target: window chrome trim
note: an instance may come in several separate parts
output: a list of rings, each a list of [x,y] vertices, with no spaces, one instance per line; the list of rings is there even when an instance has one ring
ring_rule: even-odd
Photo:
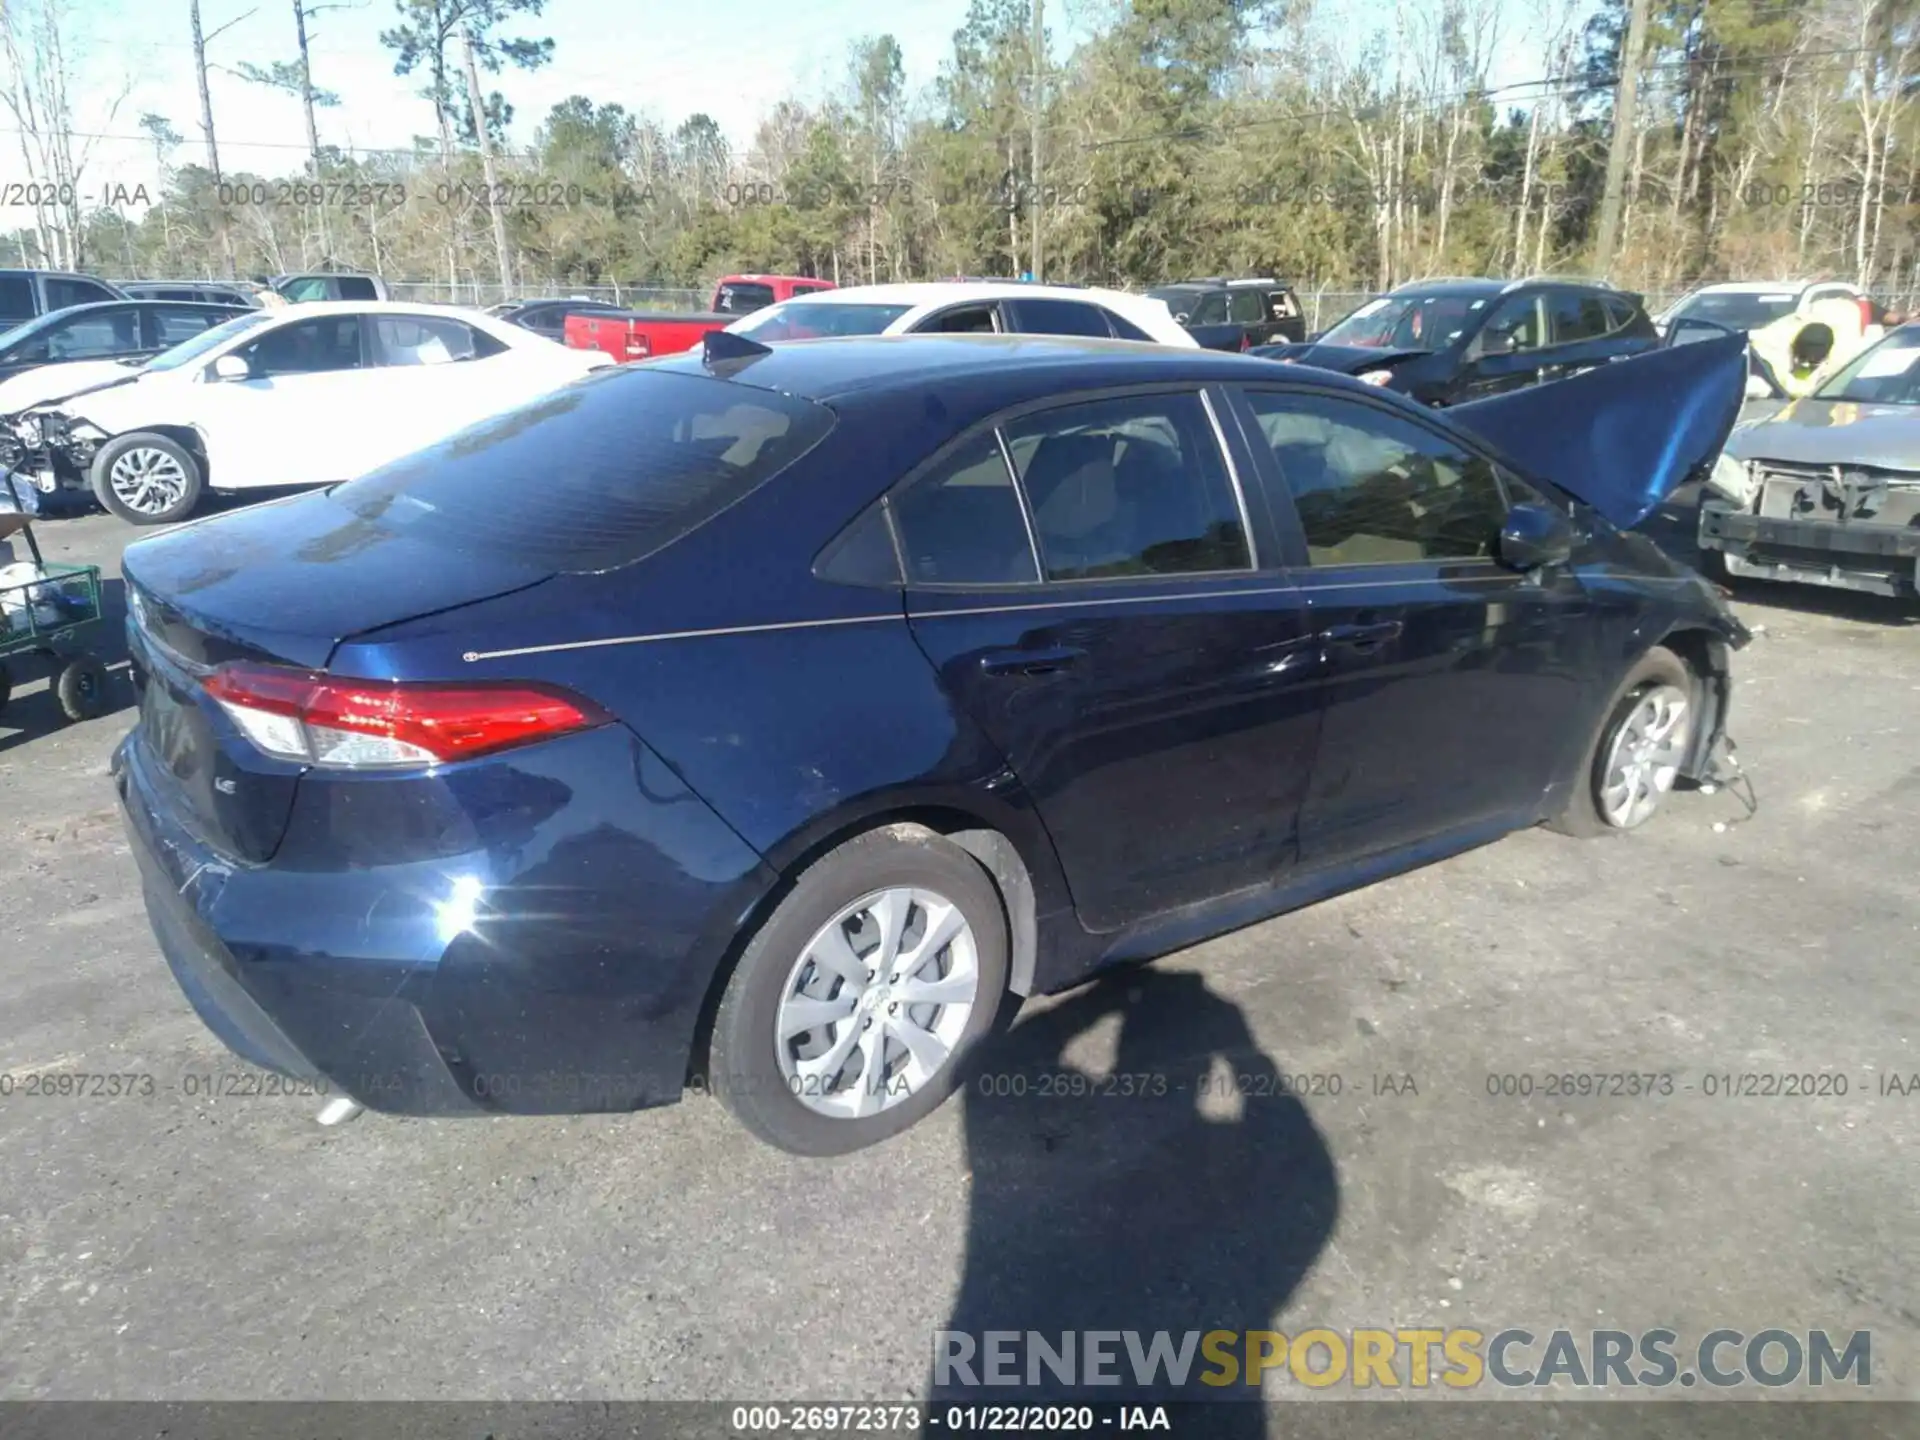
[[[1025,530],[1036,583],[1044,583],[1047,577],[1028,498],[1003,429],[996,423],[991,429],[1007,474],[1008,483],[1014,492]]]
[[[1258,572],[1261,568],[1257,541],[1236,459],[1214,400],[1213,386],[1200,389],[1200,398],[1211,427],[1218,451],[1223,458],[1236,505],[1249,562],[1245,569],[1250,572]]]

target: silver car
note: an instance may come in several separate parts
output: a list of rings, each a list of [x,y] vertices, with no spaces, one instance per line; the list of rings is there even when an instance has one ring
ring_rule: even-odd
[[[1735,430],[1708,477],[1700,508],[1698,544],[1708,565],[1733,576],[1824,585],[1889,596],[1911,597],[1920,592],[1920,323],[1894,329],[1813,392]]]

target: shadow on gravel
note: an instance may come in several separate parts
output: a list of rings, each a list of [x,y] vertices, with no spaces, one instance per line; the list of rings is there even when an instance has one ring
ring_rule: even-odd
[[[1241,1010],[1192,974],[1139,968],[1102,979],[1061,1005],[1030,1017],[984,1050],[965,1092],[965,1130],[972,1175],[964,1279],[947,1327],[975,1341],[974,1385],[935,1362],[929,1404],[1259,1399],[1258,1386],[1199,1384],[1202,1373],[1220,1373],[1194,1346],[1184,1384],[1172,1384],[1162,1367],[1148,1386],[1137,1385],[1124,1334],[1136,1331],[1143,1350],[1160,1330],[1178,1347],[1188,1332],[1268,1330],[1331,1234],[1339,1206],[1332,1157],[1302,1104],[1281,1092],[1280,1070],[1256,1045]],[[1066,1058],[1071,1041],[1117,1018],[1119,1030],[1112,1069],[1088,1070]],[[1018,1385],[986,1385],[986,1331],[1018,1332]],[[1255,1437],[1267,1433],[1264,1407],[1248,1402],[1209,1415],[1209,1434]],[[1028,1384],[1034,1331],[1054,1350],[1075,1344],[1075,1384],[1068,1386],[1043,1365]],[[1109,1371],[1121,1384],[1085,1385],[1085,1332],[1111,1331]]]

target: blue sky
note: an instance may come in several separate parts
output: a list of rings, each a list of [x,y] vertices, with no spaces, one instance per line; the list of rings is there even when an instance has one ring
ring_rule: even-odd
[[[861,35],[892,32],[903,48],[911,91],[932,81],[968,8],[963,0],[742,0],[549,0],[545,17],[505,32],[552,36],[555,60],[538,72],[505,76],[499,85],[516,107],[515,139],[524,143],[552,104],[576,92],[622,103],[671,125],[696,112],[710,113],[736,143],[746,143],[764,112],[787,95],[821,93],[844,76],[848,43]],[[84,99],[75,121],[80,128],[136,136],[141,113],[160,112],[191,142],[175,158],[198,158],[199,129],[187,0],[82,0],[70,10],[83,30]],[[342,106],[319,112],[323,143],[400,147],[435,128],[431,110],[415,93],[420,81],[396,76],[377,35],[394,21],[393,0],[354,0],[350,8],[321,13],[310,25],[315,83],[340,94]],[[223,164],[272,172],[296,168],[305,143],[298,102],[216,70],[210,83]],[[254,10],[209,45],[209,61],[228,66],[294,57],[294,30],[290,0],[201,0],[206,31]],[[152,176],[151,146],[142,141],[98,140],[88,175],[130,182]],[[110,122],[106,108],[129,83],[132,88]]]
[[[551,0],[545,16],[508,33],[545,34],[555,39],[554,62],[538,72],[505,76],[500,85],[516,107],[515,140],[524,144],[552,104],[576,92],[619,102],[671,125],[700,110],[712,115],[736,145],[747,143],[762,115],[783,97],[818,95],[844,79],[848,43],[864,34],[893,33],[903,48],[910,94],[932,82],[968,9],[966,0]],[[187,0],[71,0],[68,12],[81,31],[75,51],[84,80],[76,110],[76,127],[136,138],[142,113],[163,113],[189,142],[175,152],[176,163],[201,156]],[[319,113],[323,143],[399,148],[434,129],[431,110],[415,93],[419,80],[397,77],[377,34],[394,21],[394,0],[350,0],[345,8],[326,10],[310,22],[315,82],[342,95],[342,106]],[[217,68],[211,78],[216,125],[225,168],[291,174],[302,162],[304,130],[297,102]],[[292,58],[295,50],[290,0],[202,0],[203,24],[209,33],[245,15],[209,45],[215,67]],[[92,140],[85,185],[153,183],[153,148],[142,138]],[[1048,24],[1056,50],[1066,50],[1102,19],[1107,0],[1048,0]],[[1517,25],[1511,21],[1495,81],[1535,73],[1539,61],[1515,45]],[[1369,0],[1322,0],[1329,12],[1345,4],[1377,25],[1390,19]]]

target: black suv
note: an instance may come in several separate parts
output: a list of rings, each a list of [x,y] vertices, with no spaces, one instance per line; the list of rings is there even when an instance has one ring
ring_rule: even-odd
[[[70,272],[24,269],[0,269],[0,329],[10,328],[48,313],[84,303],[128,298],[116,286],[94,277]]]
[[[1274,278],[1225,279],[1213,278],[1173,282],[1148,290],[1148,296],[1164,301],[1173,315],[1204,349],[1241,351],[1268,344],[1305,339],[1304,315],[1292,287]]]
[[[1309,343],[1258,347],[1252,354],[1336,370],[1436,406],[1460,403],[1563,377],[1661,346],[1659,335],[1639,296],[1597,283],[1540,276],[1524,280],[1446,279],[1412,283],[1370,300]]]

